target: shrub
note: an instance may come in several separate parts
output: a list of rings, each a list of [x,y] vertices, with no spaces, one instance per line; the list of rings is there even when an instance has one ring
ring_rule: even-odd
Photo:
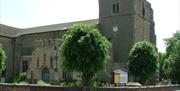
[[[26,81],[27,75],[27,73],[23,72],[22,74],[21,72],[17,80],[15,81],[18,83],[23,82],[21,81]]]

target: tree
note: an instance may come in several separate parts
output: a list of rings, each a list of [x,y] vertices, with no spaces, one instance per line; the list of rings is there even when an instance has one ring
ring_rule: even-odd
[[[130,75],[132,75],[134,79],[134,81],[136,81],[142,84],[144,84],[149,80],[147,79],[152,79],[151,77],[155,76],[156,71],[158,62],[157,61],[158,56],[157,55],[157,51],[154,45],[148,42],[144,41],[140,42],[139,42],[135,44],[134,45],[130,51],[129,55],[129,59],[128,66]]]
[[[173,54],[173,52],[177,51],[175,49],[175,48],[177,45],[177,44],[180,40],[180,31],[177,31],[173,36],[173,37],[165,39],[166,48],[167,56],[170,56],[168,55]]]
[[[81,73],[82,77],[82,84],[85,86],[89,86],[91,83],[91,81],[95,74],[105,69],[106,67],[107,60],[109,56],[108,57],[109,52],[110,44],[105,37],[102,36],[98,30],[98,29],[93,26],[89,25],[82,24],[79,24],[72,26],[64,36],[63,39],[63,44],[62,44],[60,49],[62,58],[63,60],[63,68],[68,71],[77,72]]]
[[[4,52],[2,44],[0,42],[0,72],[4,70],[5,68],[6,60],[7,58],[5,52]]]
[[[179,83],[180,85],[180,31],[177,31],[173,36],[173,37],[166,39],[165,38],[166,47],[167,45],[166,50],[166,51],[168,55],[167,54],[167,59],[165,60],[164,69],[167,76],[173,83]]]
[[[165,74],[165,72],[163,68],[165,61],[166,57],[166,53],[160,53],[159,51],[158,55],[159,61],[158,59],[159,65],[159,81],[163,81],[161,80],[166,79]]]

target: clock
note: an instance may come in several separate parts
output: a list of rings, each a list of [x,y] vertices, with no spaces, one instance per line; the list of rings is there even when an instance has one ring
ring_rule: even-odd
[[[118,27],[116,26],[114,26],[113,29],[114,32],[117,32],[118,31]]]

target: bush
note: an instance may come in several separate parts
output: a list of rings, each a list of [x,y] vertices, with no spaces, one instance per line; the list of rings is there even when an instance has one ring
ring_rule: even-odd
[[[45,82],[41,80],[40,79],[37,83],[37,85],[42,86],[50,86],[51,84]]]
[[[93,87],[102,87],[104,84],[102,82],[95,80],[94,79],[91,83]]]
[[[23,82],[21,81],[26,81],[27,75],[27,73],[23,72],[22,74],[21,72],[17,80],[15,81],[18,83]]]
[[[81,82],[80,81],[72,80],[65,80],[61,82],[60,85],[60,86],[71,87],[77,87],[81,85]]]
[[[3,46],[0,42],[0,72],[4,70],[5,70],[6,63],[7,61],[7,57],[4,50],[3,51]]]

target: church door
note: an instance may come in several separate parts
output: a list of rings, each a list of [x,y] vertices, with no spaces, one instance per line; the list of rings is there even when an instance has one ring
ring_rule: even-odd
[[[49,70],[46,68],[42,70],[42,80],[45,82],[49,82]]]

